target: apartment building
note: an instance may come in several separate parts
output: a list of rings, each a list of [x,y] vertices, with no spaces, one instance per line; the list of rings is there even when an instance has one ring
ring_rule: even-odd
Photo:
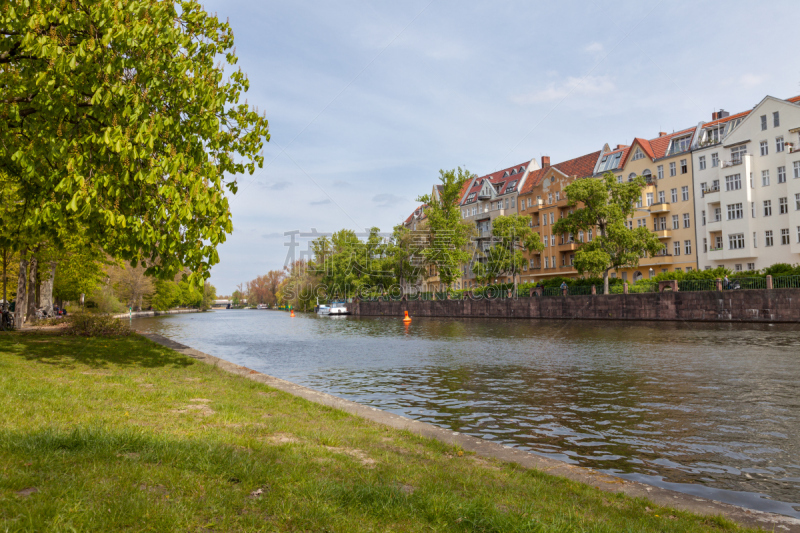
[[[464,273],[460,286],[464,288],[471,288],[476,286],[474,274],[472,268],[475,262],[485,262],[484,252],[493,245],[492,230],[492,221],[499,216],[506,216],[518,213],[517,204],[519,190],[523,187],[530,172],[538,170],[539,165],[536,159],[480,177],[474,177],[468,185],[461,201],[462,220],[475,224],[476,232],[472,249],[472,260],[464,268]],[[511,281],[507,276],[498,281]]]
[[[672,133],[660,132],[658,137],[651,139],[635,138],[630,146],[613,152],[616,166],[613,170],[619,183],[632,181],[638,176],[644,176],[647,186],[642,190],[633,215],[627,220],[628,228],[647,227],[657,235],[663,246],[662,251],[654,257],[643,257],[636,268],[619,269],[610,275],[633,282],[662,273],[677,271],[690,271],[697,268],[696,221],[692,191],[692,159],[691,148],[699,127],[695,126]],[[617,154],[621,154],[617,163]]]
[[[699,267],[707,270],[721,266],[737,271],[762,269],[776,263],[800,263],[800,96],[784,100],[768,96],[753,109],[730,117],[723,111],[713,116],[711,122],[702,124],[692,153],[696,210]]]
[[[565,188],[575,180],[591,176],[600,155],[600,151],[552,165],[549,157],[542,157],[541,168],[530,173],[526,182],[519,194],[518,205],[520,214],[530,217],[532,228],[538,233],[545,248],[540,252],[526,253],[527,264],[521,274],[521,282],[533,282],[551,277],[577,277],[578,273],[574,268],[574,254],[580,242],[592,240],[592,231],[577,236],[553,234],[552,225],[578,207],[569,208]]]

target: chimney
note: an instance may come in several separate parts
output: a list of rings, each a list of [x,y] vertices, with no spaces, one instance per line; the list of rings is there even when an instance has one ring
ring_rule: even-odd
[[[620,149],[625,148],[628,146],[626,145],[619,144],[619,146],[618,144],[615,150],[619,150]]]
[[[543,169],[546,168],[548,168],[550,165],[550,157],[548,156],[542,156],[541,161],[542,159],[542,163],[541,165]]]
[[[658,136],[661,137],[666,136],[667,134],[667,132],[659,132]]]
[[[730,113],[724,110],[725,109],[721,109],[717,112],[712,113],[712,121],[714,120],[718,120],[730,116]]]

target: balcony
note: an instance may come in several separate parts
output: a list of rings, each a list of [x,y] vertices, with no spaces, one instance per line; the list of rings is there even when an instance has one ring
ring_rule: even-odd
[[[570,270],[570,269],[574,270],[574,265],[568,264],[564,264],[566,265],[561,265],[559,268],[563,270]]]
[[[671,230],[657,230],[653,232],[659,239],[667,239],[671,238]]]
[[[735,159],[731,161],[726,161],[722,163],[722,168],[727,168],[740,165],[745,161],[742,159]]]
[[[574,242],[569,242],[560,244],[559,247],[559,251],[573,251],[577,250],[580,244],[580,243],[576,242],[572,241]]]
[[[723,251],[723,247],[719,246],[721,247],[713,248],[709,248],[709,254],[716,253],[721,255],[722,251]]]
[[[649,210],[651,214],[664,213],[669,212],[670,208],[670,204],[665,202],[656,203],[649,206]]]

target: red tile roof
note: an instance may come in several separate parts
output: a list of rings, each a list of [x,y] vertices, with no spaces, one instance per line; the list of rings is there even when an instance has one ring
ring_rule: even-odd
[[[792,103],[800,103],[800,96],[796,96],[788,99],[786,100]]]
[[[704,124],[703,127],[704,129],[715,125],[727,122],[731,120],[749,115],[751,111],[750,110],[733,115],[712,121]]]
[[[483,176],[474,180],[474,184],[466,190],[462,196],[461,203],[463,206],[470,194],[479,192],[483,184],[484,180],[488,180],[495,188],[498,192],[498,195],[502,195],[508,192],[513,192],[506,190],[511,182],[518,182],[524,175],[524,171],[519,170],[527,167],[528,163],[526,162]],[[512,170],[516,173],[511,175]]]
[[[524,188],[519,194],[528,194],[532,192],[534,188],[540,185],[543,178],[549,169],[553,167],[567,176],[574,176],[580,178],[591,176],[593,174],[594,168],[600,155],[600,151],[592,153],[588,154],[543,168],[530,173],[526,181]]]

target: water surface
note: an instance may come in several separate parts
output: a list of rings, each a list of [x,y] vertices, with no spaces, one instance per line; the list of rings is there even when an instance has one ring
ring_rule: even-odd
[[[800,328],[794,326],[725,324],[416,318],[407,329],[399,318],[319,317],[299,314],[293,319],[282,311],[230,310],[132,321],[137,330],[157,332],[218,357],[337,396],[461,432],[627,478],[752,508],[800,517]]]

